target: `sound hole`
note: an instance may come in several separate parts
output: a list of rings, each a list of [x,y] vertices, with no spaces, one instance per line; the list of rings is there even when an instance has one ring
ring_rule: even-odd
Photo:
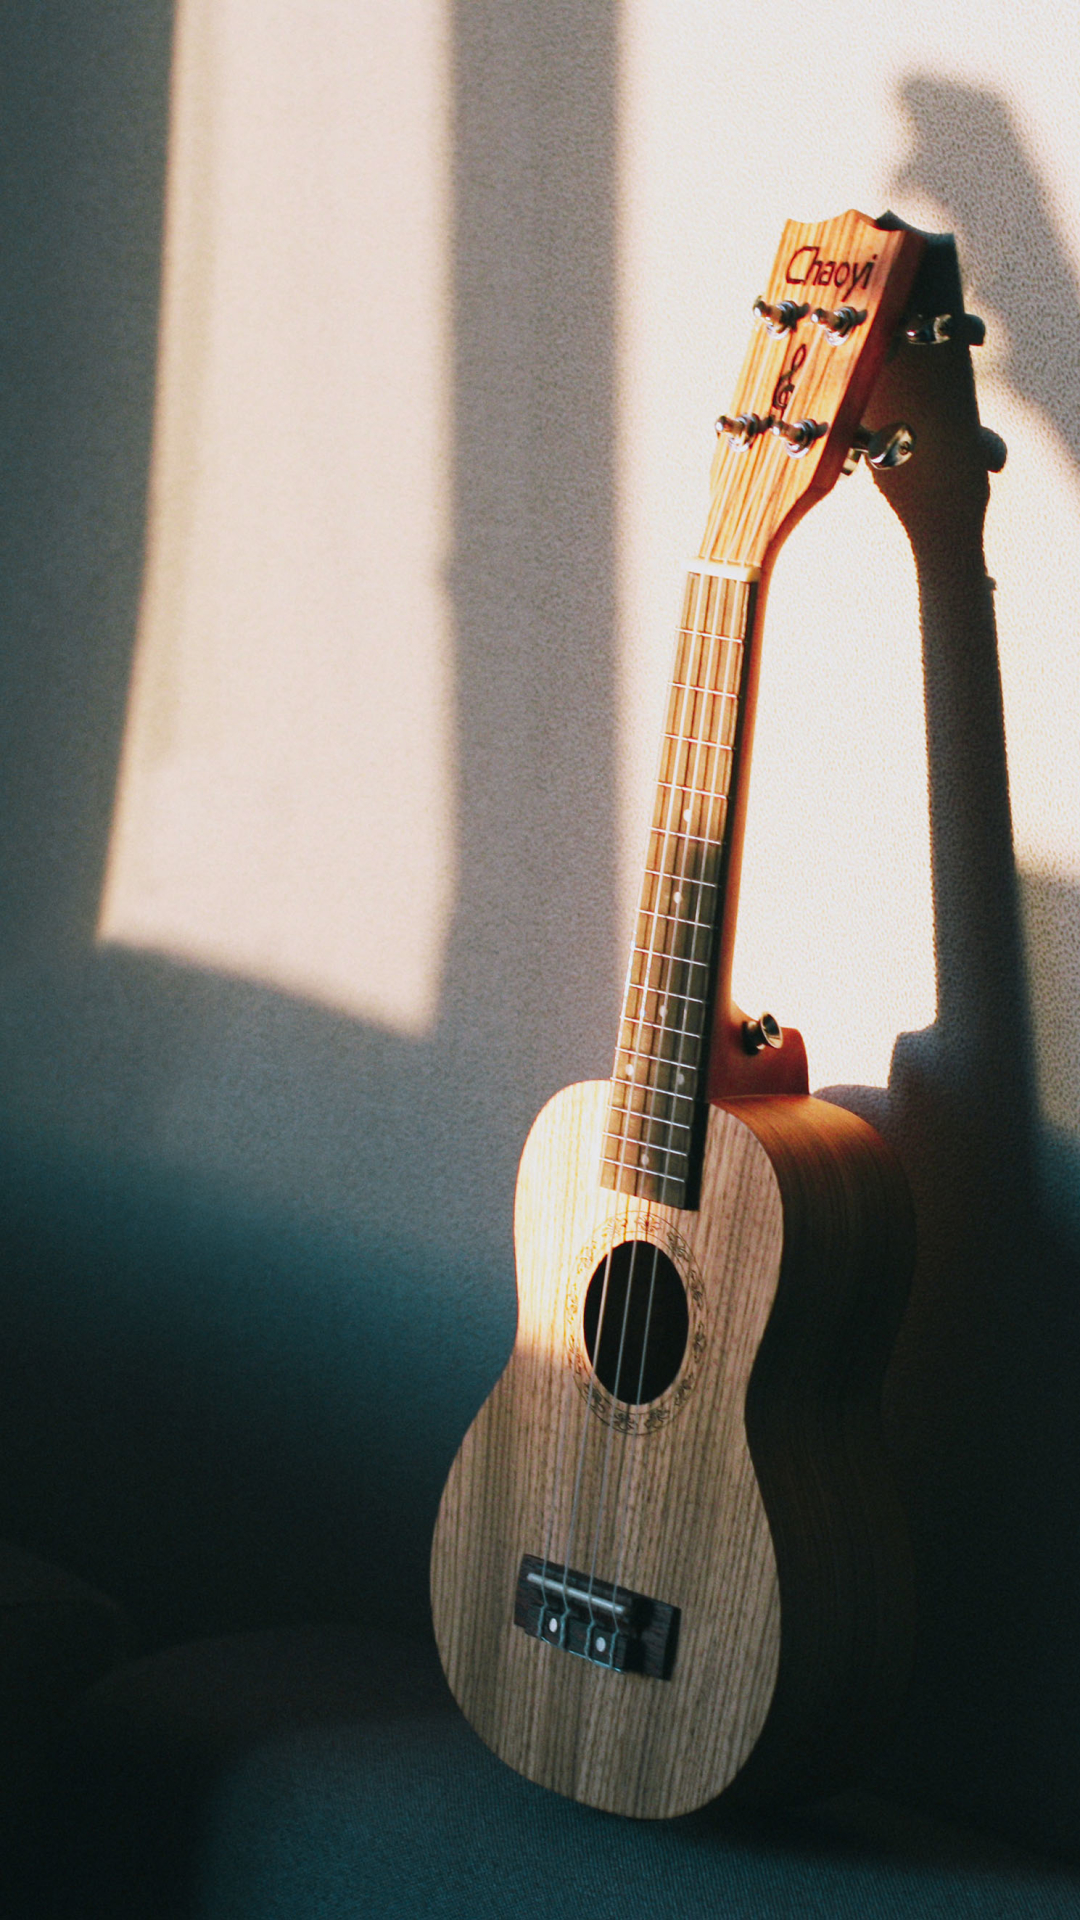
[[[689,1326],[686,1295],[678,1270],[668,1256],[648,1242],[629,1241],[616,1246],[595,1269],[586,1292],[583,1317],[584,1344],[597,1377],[613,1398],[629,1404],[641,1404],[657,1399],[676,1378],[686,1348]]]

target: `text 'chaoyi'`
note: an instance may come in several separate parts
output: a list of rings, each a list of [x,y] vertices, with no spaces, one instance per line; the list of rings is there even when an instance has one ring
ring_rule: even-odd
[[[822,259],[817,245],[809,244],[796,250],[787,262],[785,273],[787,284],[794,285],[832,286],[839,292],[851,292],[868,286],[877,256],[860,263]]]

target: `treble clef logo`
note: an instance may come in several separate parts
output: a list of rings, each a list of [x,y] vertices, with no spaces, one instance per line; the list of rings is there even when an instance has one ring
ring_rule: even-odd
[[[807,353],[807,346],[803,343],[795,351],[789,364],[782,369],[773,391],[771,402],[771,412],[783,417],[794,393],[795,377],[804,363]]]

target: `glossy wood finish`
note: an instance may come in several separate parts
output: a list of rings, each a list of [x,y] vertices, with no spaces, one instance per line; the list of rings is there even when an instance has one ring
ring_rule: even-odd
[[[700,557],[767,570],[785,536],[801,515],[837,480],[905,307],[924,246],[923,236],[903,227],[884,229],[854,210],[834,220],[811,225],[788,221],[764,293],[771,304],[787,300],[814,308],[833,309],[849,300],[866,317],[843,341],[834,343],[807,315],[790,331],[777,335],[755,325],[728,414],[814,421],[826,429],[807,452],[794,459],[776,434],[765,431],[743,452],[737,451],[728,437],[720,434],[711,473],[711,503]],[[861,280],[853,295],[847,293],[848,279],[837,289],[836,272],[845,265],[857,270]],[[819,278],[831,264],[834,273],[826,280]],[[815,259],[811,279],[802,278]]]
[[[513,1357],[459,1452],[442,1500],[431,1567],[437,1642],[452,1689],[473,1726],[503,1759],[533,1780],[603,1809],[646,1817],[682,1813],[721,1793],[756,1750],[748,1786],[759,1793],[807,1791],[846,1749],[849,1756],[893,1703],[908,1653],[902,1529],[887,1491],[875,1419],[880,1378],[911,1254],[910,1211],[902,1181],[878,1136],[855,1117],[807,1097],[744,1102],[711,1112],[699,1211],[683,1212],[600,1189],[597,1173],[608,1086],[592,1083],[564,1090],[538,1117],[522,1159],[516,1207],[520,1317]],[[580,1315],[587,1279],[609,1247],[631,1236],[662,1246],[679,1268],[690,1299],[690,1338],[681,1371],[661,1400],[614,1423],[608,1396],[592,1391]],[[678,1659],[669,1682],[612,1673],[529,1637],[511,1622],[521,1555],[544,1553],[682,1608]]]

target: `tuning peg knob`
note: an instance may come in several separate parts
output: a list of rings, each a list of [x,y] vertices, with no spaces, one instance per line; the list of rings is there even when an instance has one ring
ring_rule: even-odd
[[[945,344],[955,339],[968,346],[980,346],[985,342],[986,326],[982,319],[974,314],[962,313],[958,315],[945,314],[934,316],[918,314],[910,316],[904,326],[903,334],[907,343],[918,346]]]
[[[736,451],[745,452],[756,437],[766,430],[772,424],[769,417],[763,420],[755,414],[746,414],[733,417],[721,415],[716,422],[717,435],[726,434]]]
[[[816,309],[811,313],[811,321],[823,329],[826,337],[833,344],[841,344],[853,330],[865,322],[867,315],[866,310],[859,310],[850,305],[844,305],[836,310]]]
[[[915,450],[916,438],[911,427],[898,421],[873,432],[863,426],[857,429],[849,452],[843,466],[844,474],[853,472],[860,458],[865,457],[869,463],[879,471],[890,470],[906,462]]]
[[[783,1047],[783,1031],[776,1019],[771,1013],[765,1012],[756,1020],[747,1019],[743,1023],[742,1034],[744,1047],[750,1054],[757,1054],[767,1047],[776,1050]]]
[[[753,312],[763,323],[769,332],[776,335],[792,330],[809,310],[808,305],[787,300],[775,305],[766,302],[763,296],[758,296],[753,303]]]
[[[793,457],[799,457],[807,452],[811,445],[827,431],[826,423],[805,419],[792,424],[779,420],[771,420],[771,431],[786,442],[786,451]]]

